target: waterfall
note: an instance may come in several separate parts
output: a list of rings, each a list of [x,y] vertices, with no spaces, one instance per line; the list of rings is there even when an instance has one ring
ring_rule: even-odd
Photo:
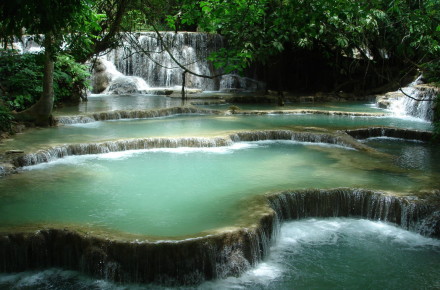
[[[133,76],[125,76],[120,72],[116,69],[115,65],[111,62],[102,58],[98,58],[93,64],[94,72],[92,80],[94,93],[119,94],[125,94],[144,93],[148,90],[148,86],[145,81],[141,77]]]

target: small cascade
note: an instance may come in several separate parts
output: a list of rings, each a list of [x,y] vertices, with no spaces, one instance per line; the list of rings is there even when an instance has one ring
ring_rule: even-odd
[[[160,117],[183,114],[221,115],[226,113],[220,110],[207,109],[189,106],[184,106],[180,107],[176,107],[152,110],[122,110],[103,112],[98,112],[85,115],[63,116],[56,116],[55,119],[58,124],[69,124],[88,123],[98,121],[126,119],[136,119]],[[369,113],[334,112],[330,111],[308,110],[285,110],[283,111],[242,111],[233,113],[239,115],[258,115],[281,114],[319,114],[330,115],[359,116],[382,116],[385,114]]]
[[[97,154],[103,154],[113,152],[118,152],[132,150],[138,150],[163,148],[195,147],[197,148],[226,146],[231,145],[231,139],[219,137],[212,138],[192,137],[184,137],[180,138],[151,138],[133,139],[112,141],[97,143],[88,143],[64,145],[49,148],[44,150],[40,150],[34,153],[25,154],[14,159],[13,164],[18,167],[30,166],[53,161],[64,157],[71,156]]]
[[[387,94],[383,97],[380,97],[377,101],[379,106],[388,109],[398,116],[411,116],[426,121],[432,122],[434,117],[434,100],[440,91],[438,88],[421,84],[420,83],[421,76],[408,86],[399,91]]]
[[[126,94],[145,93],[149,88],[146,82],[142,78],[135,76],[126,76],[117,70],[114,64],[107,60],[102,58],[98,58],[93,64],[94,68],[93,81],[93,93],[118,94]]]
[[[31,35],[25,35],[20,38],[21,39],[15,38],[11,48],[17,50],[20,54],[29,53],[39,53],[43,51],[43,47],[34,40],[38,36]]]
[[[422,200],[400,196],[389,195],[379,192],[360,189],[338,188],[339,189],[325,190],[314,189],[295,191],[290,191],[269,195],[268,197],[270,205],[276,213],[279,221],[298,219],[310,217],[358,217],[389,222],[393,223],[407,230],[409,230],[433,237],[440,238],[440,215],[438,210],[432,202],[428,200]]]
[[[113,152],[118,152],[132,150],[139,150],[163,148],[174,148],[187,147],[198,148],[231,146],[235,142],[244,142],[274,140],[288,140],[311,143],[322,143],[335,145],[362,150],[364,150],[364,145],[354,142],[349,138],[343,136],[320,133],[298,132],[287,130],[270,130],[266,131],[257,131],[239,132],[228,135],[224,137],[214,137],[210,138],[196,137],[166,138],[145,138],[110,141],[98,143],[93,143],[71,144],[52,147],[32,153],[23,154],[13,159],[12,164],[17,167],[21,167],[30,166],[53,161],[69,156],[87,155],[94,154],[103,154]]]
[[[206,109],[194,107],[175,107],[152,110],[122,110],[102,112],[98,112],[85,115],[65,116],[61,116],[55,117],[56,122],[60,124],[69,124],[88,123],[98,121],[112,120],[127,119],[142,119],[163,117],[176,115],[189,114],[217,115],[222,113],[221,111],[215,110]]]
[[[436,93],[434,89],[430,89],[423,87],[411,87],[403,89],[403,90],[407,96],[400,97],[394,101],[391,102],[389,109],[394,113],[399,116],[406,115],[412,116],[426,121],[433,121],[433,106],[434,100]]]
[[[394,128],[380,127],[370,127],[366,128],[350,130],[344,131],[355,139],[364,139],[376,137],[387,137],[404,139],[411,140],[423,141],[427,142],[431,140],[433,136],[433,133],[429,131],[419,131],[415,130]]]
[[[270,140],[289,140],[301,142],[314,143],[322,143],[335,145],[342,146],[348,148],[361,148],[362,146],[358,147],[356,143],[351,142],[350,138],[345,138],[341,136],[332,134],[309,132],[297,132],[289,130],[266,130],[264,131],[247,131],[240,132],[230,135],[230,138],[235,142],[242,142]]]
[[[267,240],[271,229],[264,230],[266,225],[264,218],[258,225],[258,229],[240,229],[228,232],[191,239],[181,240],[164,240],[153,242],[146,240],[126,241],[117,240],[85,234],[67,229],[45,229],[30,233],[19,233],[4,235],[0,235],[0,272],[14,272],[52,267],[65,267],[79,271],[95,277],[121,282],[142,283],[153,283],[171,286],[176,285],[195,285],[207,280],[211,280],[240,275],[265,257],[270,245]]]
[[[330,116],[340,116],[363,117],[378,117],[385,116],[388,114],[380,113],[356,112],[333,111],[323,110],[301,109],[293,109],[289,110],[267,110],[261,111],[257,110],[245,111],[240,111],[233,113],[240,115],[283,115],[306,114],[327,115]]]

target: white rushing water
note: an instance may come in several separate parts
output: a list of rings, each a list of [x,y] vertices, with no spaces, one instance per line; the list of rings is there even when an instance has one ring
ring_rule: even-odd
[[[148,86],[156,88],[174,88],[182,86],[184,68],[191,73],[185,74],[185,86],[189,88],[196,88],[205,91],[214,91],[232,89],[257,91],[264,88],[264,84],[255,80],[234,74],[222,75],[223,71],[214,67],[213,63],[209,59],[210,55],[223,47],[223,38],[217,34],[186,32],[160,32],[161,38],[154,32],[137,33],[125,34],[123,45],[106,53],[107,60],[115,64],[117,69],[126,76],[138,76],[145,80]],[[207,76],[203,77],[196,76],[196,74]]]
[[[426,268],[440,266],[440,240],[426,238],[414,233],[403,230],[386,223],[373,221],[341,218],[331,218],[329,219],[310,219],[287,222],[282,225],[278,240],[272,248],[271,253],[267,259],[248,272],[237,278],[230,278],[201,285],[199,289],[352,289],[357,288],[380,289],[392,289],[419,287],[427,286],[435,288],[440,286],[440,280],[436,280],[436,275],[440,274],[439,268],[430,273],[423,272]],[[433,280],[427,281],[422,281],[426,278]],[[422,273],[422,277],[414,277]],[[416,281],[407,281],[412,279]]]
[[[404,88],[405,93],[412,97],[412,98],[405,96],[395,100],[391,102],[390,106],[390,110],[395,114],[399,116],[410,116],[426,121],[432,121],[433,117],[433,111],[432,109],[433,105],[434,95],[421,91],[416,88]]]
[[[436,94],[435,90],[427,88],[421,88],[416,86],[420,84],[420,77],[406,87],[402,88],[402,90],[397,92],[402,92],[404,95],[397,98],[391,98],[390,103],[389,110],[398,116],[403,117],[414,117],[412,118],[430,122],[433,120],[433,113],[434,99]]]

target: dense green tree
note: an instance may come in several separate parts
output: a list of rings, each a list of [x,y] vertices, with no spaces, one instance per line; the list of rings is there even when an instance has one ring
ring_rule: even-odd
[[[41,95],[42,89],[44,54],[38,53],[20,54],[13,50],[0,51],[0,102],[6,107],[11,110],[20,111],[24,110],[36,103]],[[74,61],[73,57],[63,54],[58,54],[55,61],[54,70],[54,98],[55,104],[68,103],[76,102],[81,97],[76,95],[82,93],[88,89],[88,79],[90,76],[89,71],[87,66]]]
[[[42,42],[44,49],[44,66],[41,98],[30,108],[16,114],[15,119],[34,122],[38,125],[46,126],[51,124],[51,116],[53,107],[54,99],[53,76],[54,78],[54,61],[57,53],[60,49],[64,36],[78,31],[82,31],[87,20],[90,26],[97,19],[91,8],[91,3],[87,0],[76,0],[68,1],[46,0],[39,1],[25,0],[20,1],[4,1],[0,2],[0,28],[2,40],[5,45],[12,40],[14,36],[21,36],[23,32],[37,35],[42,38]]]
[[[19,116],[37,120],[41,124],[47,124],[52,96],[51,80],[53,61],[61,46],[61,41],[67,41],[64,48],[79,61],[85,61],[95,54],[117,44],[120,30],[131,31],[136,29],[149,30],[194,30],[217,33],[224,36],[226,47],[211,56],[214,64],[227,72],[243,70],[252,63],[269,63],[273,57],[282,53],[308,50],[326,57],[328,62],[345,82],[334,86],[335,90],[344,89],[351,81],[359,82],[359,76],[366,78],[373,76],[378,79],[377,84],[389,82],[399,83],[400,79],[416,69],[423,71],[429,80],[440,80],[438,72],[440,48],[440,3],[436,0],[373,0],[369,1],[337,0],[183,0],[75,0],[64,3],[54,0],[33,1],[22,0],[18,1],[4,1],[0,3],[0,35],[3,45],[22,32],[43,35],[46,57],[45,78],[42,97],[45,101]]]
[[[125,29],[129,31],[135,27],[133,21],[139,21],[139,19],[132,15],[128,9],[134,0],[88,0],[89,4],[86,11],[81,14],[81,19],[75,19],[81,25],[75,28],[74,33],[64,34],[64,39],[67,44],[66,52],[74,57],[76,61],[83,63],[87,61],[95,55],[114,47],[120,44],[121,38],[120,31]],[[136,19],[131,21],[130,19]]]

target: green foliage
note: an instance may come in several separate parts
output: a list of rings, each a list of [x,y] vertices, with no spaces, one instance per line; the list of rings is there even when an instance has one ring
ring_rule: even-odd
[[[55,44],[50,47],[52,54],[57,53],[61,47],[61,43],[64,41],[64,37],[74,32],[81,34],[100,29],[96,22],[101,18],[90,9],[94,1],[88,0],[72,0],[68,1],[48,0],[42,0],[38,1],[30,0],[22,0],[20,1],[0,1],[0,36],[3,43],[7,43],[14,36],[21,36],[25,28],[27,34],[41,35],[52,34],[55,38]],[[86,47],[89,46],[87,39],[83,38],[84,42],[81,44]]]
[[[96,13],[90,9],[84,9],[82,14],[78,15],[79,19],[76,19],[77,23],[74,27],[69,28],[76,33],[67,33],[62,35],[63,42],[67,44],[64,48],[62,52],[69,54],[74,55],[76,59],[80,59],[83,60],[87,59],[90,54],[94,50],[96,42],[101,40],[103,38],[97,35],[101,28],[99,24],[106,20],[106,14]]]
[[[425,78],[428,83],[432,83],[440,87],[440,59],[436,59],[431,61],[430,61],[423,64],[421,66],[423,73],[424,78]]]
[[[13,110],[23,110],[36,102],[42,92],[42,79],[43,75],[42,70],[43,61],[41,55],[31,54],[20,55],[14,52],[14,51],[0,51],[0,70],[1,98],[4,104]]]
[[[0,104],[0,132],[7,132],[11,133],[12,129],[12,126],[11,126],[13,118],[11,113],[7,108]]]
[[[42,92],[43,66],[43,57],[39,54],[26,54],[20,55],[12,51],[2,51],[0,54],[0,71],[1,99],[6,106],[12,110],[20,111],[29,107],[39,99]],[[55,64],[54,79],[54,83],[55,103],[78,101],[81,94],[89,88],[88,80],[89,74],[86,66],[75,62],[72,56],[65,55],[59,55]]]
[[[78,102],[80,98],[90,87],[89,81],[90,75],[86,66],[82,64],[76,63],[72,56],[66,55],[58,55],[55,65],[54,78],[54,82],[55,102]]]
[[[342,66],[341,60],[347,57],[368,62],[379,69],[384,62],[403,62],[420,64],[433,59],[440,54],[440,2],[436,0],[411,1],[403,0],[386,1],[382,0],[364,0],[360,1],[344,0],[300,0],[296,1],[278,0],[202,0],[198,1],[182,0],[178,13],[165,15],[166,21],[171,29],[178,29],[178,23],[197,25],[200,31],[221,33],[225,38],[226,49],[211,56],[216,66],[226,67],[226,71],[240,70],[255,61],[265,62],[273,55],[280,53],[287,47],[294,49],[312,49],[326,55],[335,66]],[[350,71],[351,64],[339,69]]]
[[[139,31],[151,31],[152,29],[146,16],[140,10],[136,9],[132,9],[125,14],[121,26],[128,30]]]

